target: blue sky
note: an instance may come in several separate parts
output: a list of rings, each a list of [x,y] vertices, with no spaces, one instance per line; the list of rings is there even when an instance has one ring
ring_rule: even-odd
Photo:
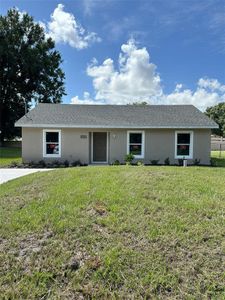
[[[97,1],[85,0],[81,1],[27,0],[1,0],[0,7],[0,13],[5,14],[10,7],[16,7],[22,12],[27,12],[34,17],[35,21],[40,22],[47,32],[56,42],[56,47],[60,52],[64,61],[62,67],[66,75],[66,89],[67,95],[62,99],[65,103],[85,103],[103,103],[124,104],[130,102],[143,100],[153,104],[187,104],[191,103],[203,110],[208,106],[216,104],[225,100],[225,0],[171,0],[125,1],[113,0]]]

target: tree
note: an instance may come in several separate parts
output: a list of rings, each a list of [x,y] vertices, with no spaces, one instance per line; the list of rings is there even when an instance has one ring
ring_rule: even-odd
[[[219,129],[214,129],[213,132],[214,133],[220,136],[221,136],[225,137],[225,102],[221,102],[223,103],[219,103],[219,104],[212,107],[207,108],[205,114],[212,119],[219,125]]]
[[[145,106],[149,104],[145,101],[141,101],[143,102],[138,102],[128,103],[128,105],[141,106]]]
[[[19,131],[14,126],[15,121],[19,119],[25,113],[25,107],[30,108],[32,103],[38,102],[57,103],[61,102],[62,95],[65,95],[64,80],[65,76],[60,67],[62,60],[59,52],[55,50],[55,45],[53,40],[46,37],[43,27],[34,21],[33,18],[26,13],[21,13],[16,9],[13,8],[8,11],[6,16],[0,16],[0,124],[1,138],[0,142],[4,142],[4,138],[12,138],[18,135]]]

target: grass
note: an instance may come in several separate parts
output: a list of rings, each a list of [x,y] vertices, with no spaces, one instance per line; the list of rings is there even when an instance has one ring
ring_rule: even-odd
[[[60,169],[43,173],[38,173],[3,184],[0,190],[0,264],[1,268],[0,285],[0,294],[3,299],[76,299],[80,298],[88,299],[225,299],[225,267],[224,263],[225,247],[224,217],[225,211],[225,168],[195,167],[186,168],[150,166],[152,167],[113,166],[109,167],[95,167]]]
[[[0,167],[6,167],[10,165],[13,162],[21,163],[22,162],[21,155],[21,148],[14,148],[4,147],[0,147]]]
[[[213,165],[221,167],[225,167],[225,151],[221,151],[221,154],[220,151],[212,151],[211,153],[211,157]]]

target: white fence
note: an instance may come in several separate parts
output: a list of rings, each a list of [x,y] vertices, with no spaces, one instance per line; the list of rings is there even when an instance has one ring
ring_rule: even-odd
[[[225,138],[212,136],[211,139],[211,150],[214,151],[225,151]]]

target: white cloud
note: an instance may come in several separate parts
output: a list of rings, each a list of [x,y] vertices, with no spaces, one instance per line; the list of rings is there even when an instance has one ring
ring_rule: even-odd
[[[84,28],[77,22],[74,15],[70,13],[64,11],[64,5],[59,3],[51,16],[51,20],[52,21],[48,22],[47,29],[48,29],[47,34],[49,36],[57,43],[61,43],[68,44],[72,47],[79,49],[83,49],[88,47],[92,43],[96,42],[100,42],[101,40],[96,33],[92,32],[86,32]]]
[[[21,22],[24,16],[25,14],[26,16],[27,12],[23,10],[24,11],[20,11],[18,7],[16,7],[14,8],[18,11],[19,15],[19,19]]]
[[[201,88],[212,90],[212,91],[216,91],[216,90],[223,93],[224,92],[225,94],[225,85],[222,85],[217,79],[201,78],[200,78],[198,82],[198,86]]]
[[[150,58],[148,52],[145,48],[138,49],[133,39],[130,39],[127,44],[123,44],[121,47],[121,52],[118,61],[118,69],[117,71],[114,65],[114,61],[110,58],[106,59],[100,66],[95,62],[88,66],[87,71],[88,75],[93,78],[93,85],[96,92],[96,100],[103,100],[107,103],[120,104],[128,103],[134,101],[146,101],[151,102],[153,98],[160,95],[162,92],[160,84],[160,78],[156,71],[156,66],[150,62]]]
[[[45,23],[41,21],[38,21],[39,26],[41,26],[45,32],[47,32],[47,28]]]
[[[84,94],[83,100],[77,96],[72,99],[72,102],[81,103],[127,104],[128,103],[145,101],[150,104],[192,104],[204,111],[208,106],[212,106],[220,102],[225,101],[225,85],[221,84],[217,79],[204,78],[200,78],[198,82],[195,90],[184,88],[182,84],[177,84],[173,92],[169,94],[165,94],[162,88],[160,76],[156,71],[156,66],[150,62],[150,56],[146,48],[138,48],[133,39],[130,39],[127,43],[122,45],[118,60],[118,69],[116,69],[116,65],[112,59],[108,58],[101,64],[94,58],[91,63],[87,68],[87,73],[93,80],[93,85],[95,92],[95,97],[91,99],[89,94]]]
[[[166,95],[163,96],[163,103],[168,104],[191,104],[197,107],[201,110],[204,111],[207,107],[216,105],[220,102],[221,102],[225,101],[225,93],[221,93],[219,89],[212,88],[209,86],[205,87],[201,85],[205,79],[201,78],[198,83],[197,88],[195,91],[193,91],[189,89],[183,89],[182,86],[179,88],[176,86],[175,90],[170,94]],[[212,80],[210,79],[206,79],[210,81]]]
[[[88,92],[84,92],[83,95],[83,99],[79,99],[79,98],[80,97],[76,96],[71,99],[71,104],[104,104],[104,102],[98,101],[95,100],[90,97],[90,93]]]

